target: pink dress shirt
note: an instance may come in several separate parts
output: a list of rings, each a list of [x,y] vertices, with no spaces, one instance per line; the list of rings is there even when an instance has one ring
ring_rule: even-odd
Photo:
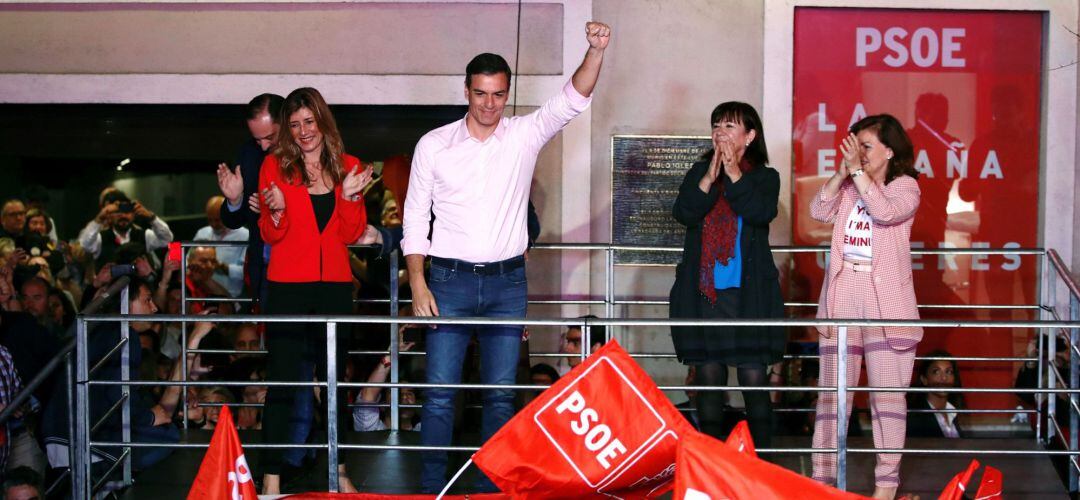
[[[526,210],[537,157],[543,146],[572,119],[588,108],[592,98],[581,96],[569,81],[560,93],[550,99],[536,111],[527,115],[502,118],[494,133],[483,142],[471,137],[464,118],[429,132],[420,139],[414,153],[407,196],[404,206],[402,249],[405,255],[418,254],[450,258],[476,263],[495,262],[522,255],[527,247]],[[430,242],[427,238],[432,212],[435,216]]]

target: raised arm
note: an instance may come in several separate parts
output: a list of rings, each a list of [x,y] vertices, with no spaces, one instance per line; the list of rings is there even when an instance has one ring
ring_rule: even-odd
[[[610,39],[611,30],[608,25],[597,22],[588,22],[585,27],[586,37],[590,47],[586,52],[584,59],[572,77],[572,83],[575,89],[584,97],[590,97],[597,81],[601,68],[604,54]]]
[[[590,46],[581,64],[561,91],[546,102],[536,111],[530,114],[528,119],[533,123],[530,147],[538,151],[560,130],[574,118],[586,110],[591,102],[591,97],[602,65],[603,55],[610,39],[610,28],[603,23],[589,22],[586,26],[586,37]]]

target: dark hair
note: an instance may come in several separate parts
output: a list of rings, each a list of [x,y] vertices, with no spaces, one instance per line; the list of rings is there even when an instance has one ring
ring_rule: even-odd
[[[281,126],[273,153],[279,160],[282,177],[290,183],[299,181],[300,184],[307,186],[315,182],[307,174],[303,161],[303,154],[293,138],[289,125],[289,118],[301,109],[307,109],[311,111],[318,129],[323,136],[323,145],[320,161],[325,171],[331,178],[335,186],[340,184],[346,176],[342,156],[344,152],[343,142],[335,120],[323,96],[315,88],[305,87],[294,90],[286,97],[279,113]]]
[[[598,344],[603,345],[607,343],[608,339],[606,328],[604,325],[590,325],[590,346]],[[580,316],[577,319],[599,319],[599,317],[592,314]],[[580,329],[580,326],[573,326],[569,328]]]
[[[107,192],[102,198],[102,206],[116,202],[122,203],[131,201],[129,197],[122,191],[118,189]]]
[[[48,296],[51,297],[56,296],[60,301],[64,310],[62,327],[66,329],[68,327],[73,323],[76,315],[76,310],[71,298],[59,288],[55,287],[51,287],[48,291]]]
[[[29,486],[37,490],[39,496],[41,496],[41,492],[43,477],[29,466],[21,466],[8,471],[5,475],[2,485],[4,495],[8,489],[20,486]]]
[[[957,362],[951,359],[949,360],[922,360],[919,365],[916,374],[915,387],[925,387],[920,379],[927,376],[933,364],[938,361],[945,361],[950,364],[954,375],[954,382],[953,387],[963,387]],[[947,397],[948,401],[958,408],[962,406],[963,398],[962,393],[948,393]],[[926,354],[925,357],[936,358],[950,358],[954,357],[951,353],[945,350],[939,349]]]
[[[274,123],[280,123],[280,111],[284,102],[284,98],[279,95],[269,93],[265,93],[257,96],[250,101],[246,107],[246,120],[252,120],[258,117],[263,113],[268,113]]]
[[[914,167],[914,151],[911,141],[900,122],[890,114],[878,114],[863,118],[850,127],[850,133],[857,134],[865,129],[874,132],[880,142],[893,151],[893,155],[887,166],[885,184],[889,183],[903,175],[908,175],[914,179],[918,179],[918,172]]]
[[[36,283],[43,287],[47,297],[48,292],[52,287],[51,283],[36,274],[37,270],[35,270],[35,273],[26,277],[20,281],[18,289],[21,298],[23,288],[29,284]]]
[[[130,280],[127,288],[128,294],[128,300],[129,304],[137,300],[139,293],[142,288],[146,288],[148,292],[153,293],[154,288],[150,282],[133,274],[128,276]],[[121,311],[121,294],[119,293],[107,298],[101,308],[106,311],[117,312]]]
[[[729,120],[743,125],[747,131],[755,130],[755,137],[745,151],[744,156],[754,168],[768,164],[769,160],[763,130],[762,122],[757,112],[750,104],[736,101],[729,101],[720,104],[711,112],[709,124],[710,128],[716,123]],[[716,151],[711,149],[702,156],[702,160],[711,160]]]
[[[147,257],[148,255],[145,245],[138,242],[130,241],[119,246],[115,252],[113,260],[115,264],[132,264],[140,257]]]
[[[32,208],[27,211],[26,218],[26,230],[29,230],[29,224],[30,220],[36,217],[43,217],[45,222],[46,230],[47,234],[52,231],[53,227],[51,219],[47,213],[43,210],[35,208]]]
[[[540,375],[547,375],[551,379],[552,383],[558,381],[560,377],[557,370],[553,367],[544,363],[538,363],[530,368],[530,376],[539,374]]]
[[[477,74],[492,75],[501,73],[506,75],[508,84],[510,83],[512,75],[511,68],[503,57],[492,53],[483,53],[476,56],[467,64],[466,68],[465,87],[471,87],[471,77]]]
[[[148,281],[135,275],[129,275],[130,281],[128,287],[128,299],[130,303],[137,299],[139,291],[143,288],[145,288],[152,293],[154,289],[151,283]]]

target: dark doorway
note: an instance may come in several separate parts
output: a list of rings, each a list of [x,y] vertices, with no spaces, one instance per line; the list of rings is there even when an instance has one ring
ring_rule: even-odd
[[[25,187],[35,184],[45,187],[50,199],[48,204],[61,238],[71,239],[96,212],[99,190],[119,180],[138,189],[148,206],[171,223],[178,238],[190,239],[184,219],[193,219],[192,224],[205,224],[201,216],[206,199],[217,192],[214,170],[219,162],[234,162],[242,142],[249,139],[241,105],[193,105],[36,104],[30,105],[0,105],[0,170],[5,178],[0,184],[0,197],[20,197]],[[411,154],[418,139],[427,131],[465,116],[465,106],[332,106],[348,152],[370,163],[395,155]],[[124,158],[131,161],[119,171],[117,167]]]

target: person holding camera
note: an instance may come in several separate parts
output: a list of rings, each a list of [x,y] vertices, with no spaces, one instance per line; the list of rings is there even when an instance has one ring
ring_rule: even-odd
[[[167,223],[137,201],[130,200],[123,192],[117,190],[106,193],[103,205],[96,218],[88,224],[80,234],[79,241],[83,248],[95,258],[95,264],[100,268],[104,263],[113,261],[116,250],[122,245],[129,242],[141,243],[149,251],[165,248],[173,239],[173,234]]]

